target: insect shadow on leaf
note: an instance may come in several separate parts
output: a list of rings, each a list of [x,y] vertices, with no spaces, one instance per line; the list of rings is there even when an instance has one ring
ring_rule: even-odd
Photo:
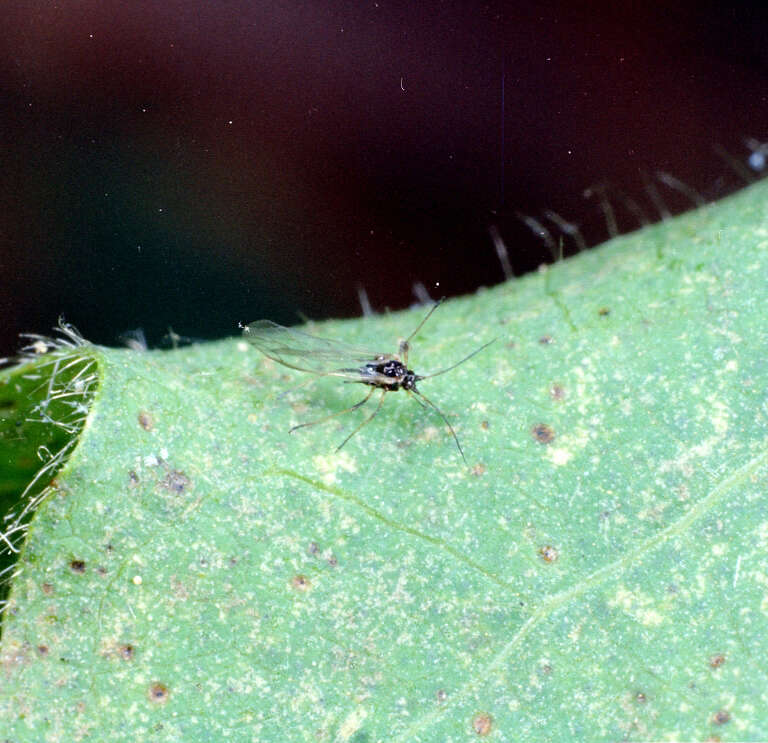
[[[456,363],[442,370],[422,376],[407,367],[411,342],[444,299],[444,297],[432,307],[416,328],[399,346],[398,354],[384,354],[358,349],[337,341],[317,337],[265,320],[260,320],[243,327],[243,336],[264,355],[283,366],[320,377],[331,376],[343,379],[345,383],[359,383],[371,387],[365,397],[354,405],[319,419],[292,427],[289,432],[321,423],[364,406],[376,390],[381,390],[381,395],[373,412],[360,423],[337,447],[337,452],[379,413],[387,393],[402,390],[413,396],[421,406],[436,411],[448,428],[465,463],[466,458],[453,427],[441,410],[417,388],[417,383],[453,370],[489,346],[495,339],[484,344]]]

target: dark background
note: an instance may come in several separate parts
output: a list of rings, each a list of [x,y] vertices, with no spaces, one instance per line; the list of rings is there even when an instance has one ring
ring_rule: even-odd
[[[268,317],[279,322],[360,314],[357,286],[363,285],[375,310],[403,307],[414,301],[413,285],[420,281],[434,297],[463,293],[504,279],[488,230],[499,231],[518,275],[551,258],[544,245],[517,217],[551,209],[580,224],[590,246],[608,237],[598,198],[584,198],[585,188],[607,182],[621,232],[638,227],[626,197],[633,198],[654,221],[660,217],[645,185],[659,171],[670,173],[709,201],[731,192],[749,180],[747,137],[768,140],[768,12],[761,3],[735,5],[686,1],[660,4],[548,2],[530,3],[339,1],[109,0],[3,1],[0,17],[0,357],[16,350],[21,331],[47,332],[61,313],[96,343],[115,343],[122,332],[141,326],[153,347],[169,329],[196,338],[232,335],[238,322]],[[692,206],[690,197],[655,180],[667,208],[674,214]]]

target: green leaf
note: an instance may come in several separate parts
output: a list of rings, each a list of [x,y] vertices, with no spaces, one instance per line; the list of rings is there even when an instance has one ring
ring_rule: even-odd
[[[296,390],[306,376],[277,365],[238,338],[161,353],[81,346],[53,353],[94,363],[98,380],[84,427],[29,526],[3,620],[0,730],[12,742],[53,740],[454,742],[473,740],[755,740],[768,738],[768,430],[766,301],[768,270],[768,183],[761,183],[722,202],[619,239],[532,275],[441,306],[413,341],[409,364],[420,374],[444,367],[496,336],[496,343],[453,371],[420,384],[454,425],[470,464],[465,467],[441,418],[401,394],[388,394],[380,414],[339,452],[334,449],[366,414],[359,410],[288,435],[288,428],[354,404],[361,389],[326,378]],[[308,332],[391,353],[424,316],[422,310],[311,326]],[[0,378],[19,402],[22,375],[52,373],[48,355]],[[25,437],[5,460],[32,453],[37,445]],[[14,465],[0,471],[8,483],[30,467]]]

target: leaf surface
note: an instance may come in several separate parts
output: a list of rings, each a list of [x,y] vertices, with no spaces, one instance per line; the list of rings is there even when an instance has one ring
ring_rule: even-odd
[[[328,378],[291,390],[305,380],[235,339],[160,353],[86,347],[78,352],[96,359],[100,383],[78,444],[30,526],[3,623],[0,731],[12,742],[53,740],[437,742],[534,740],[538,741],[755,740],[768,738],[768,435],[767,370],[768,184],[760,183],[720,203],[624,237],[522,279],[443,305],[413,340],[409,364],[420,375],[442,368],[498,335],[499,341],[450,373],[421,384],[455,426],[470,465],[465,467],[441,419],[402,394],[389,393],[378,416],[338,453],[334,448],[367,414],[359,410],[289,435],[288,428],[353,405],[366,390]],[[424,314],[419,311],[309,327],[311,334],[393,352]]]

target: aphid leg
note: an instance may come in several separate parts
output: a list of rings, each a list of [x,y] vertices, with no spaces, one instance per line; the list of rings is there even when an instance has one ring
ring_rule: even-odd
[[[354,405],[350,407],[313,421],[297,425],[291,428],[288,433],[291,433],[298,429],[315,425],[326,421],[339,415],[358,409],[367,403],[376,388],[372,386],[365,398]]]
[[[425,396],[421,393],[415,390],[412,390],[413,394],[416,395],[423,400],[434,410],[439,414],[445,423],[454,439],[465,465],[468,465],[466,458],[453,427],[441,410]]]
[[[403,363],[407,366],[408,351],[410,347],[410,342],[421,329],[433,313],[445,299],[445,297],[443,297],[435,303],[416,328],[408,337],[406,340],[400,342],[399,349],[399,354]]]
[[[376,416],[380,410],[382,406],[384,398],[388,390],[385,387],[382,391],[382,394],[378,404],[374,412],[355,428],[342,442],[335,451],[339,451],[347,442]],[[366,400],[370,397],[375,387],[372,387],[370,392]]]

